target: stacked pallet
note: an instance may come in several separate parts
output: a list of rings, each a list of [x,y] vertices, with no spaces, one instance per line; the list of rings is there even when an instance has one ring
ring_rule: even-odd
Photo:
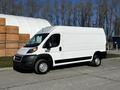
[[[14,56],[18,49],[22,47],[22,45],[23,47],[25,43],[30,39],[30,35],[28,34],[19,34],[19,27],[17,26],[9,26],[5,24],[5,20],[6,21],[4,18],[0,18],[0,57],[7,56]]]
[[[27,43],[30,38],[30,34],[19,34],[19,48],[23,47],[26,43],[26,41]]]
[[[6,20],[4,18],[0,18],[0,56],[5,56],[5,40],[6,34],[5,36],[6,30],[5,25],[6,21],[5,23]]]
[[[19,28],[16,26],[6,26],[6,56],[12,56],[17,52],[19,45]]]

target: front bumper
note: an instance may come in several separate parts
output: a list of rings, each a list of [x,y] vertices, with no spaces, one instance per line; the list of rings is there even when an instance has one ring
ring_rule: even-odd
[[[34,64],[37,57],[37,55],[26,55],[24,56],[20,55],[16,55],[13,60],[13,69],[18,71],[23,70],[33,70],[34,68]]]

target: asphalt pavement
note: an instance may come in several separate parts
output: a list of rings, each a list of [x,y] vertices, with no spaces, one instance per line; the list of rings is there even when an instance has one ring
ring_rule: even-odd
[[[23,73],[14,71],[11,67],[11,69],[8,69],[0,70],[0,90],[120,90],[120,58],[115,58],[117,59],[106,59],[102,60],[102,65],[99,67],[92,67],[87,65],[86,63],[69,66],[63,67],[58,67],[52,70],[48,73],[44,75],[38,75],[32,72],[25,72]]]

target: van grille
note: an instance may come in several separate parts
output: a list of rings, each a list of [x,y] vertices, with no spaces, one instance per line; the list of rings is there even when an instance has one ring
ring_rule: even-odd
[[[15,56],[15,61],[19,61],[19,63],[22,59],[22,56]]]

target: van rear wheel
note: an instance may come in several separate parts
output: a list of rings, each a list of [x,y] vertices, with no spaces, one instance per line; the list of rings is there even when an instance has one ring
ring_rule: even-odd
[[[38,60],[35,64],[35,68],[34,66],[35,73],[40,74],[47,74],[45,73],[49,72],[50,68],[49,69],[49,65],[47,61],[48,60],[42,59]]]
[[[98,55],[94,55],[92,62],[91,61],[90,65],[97,67],[101,65],[101,60],[99,56]]]

